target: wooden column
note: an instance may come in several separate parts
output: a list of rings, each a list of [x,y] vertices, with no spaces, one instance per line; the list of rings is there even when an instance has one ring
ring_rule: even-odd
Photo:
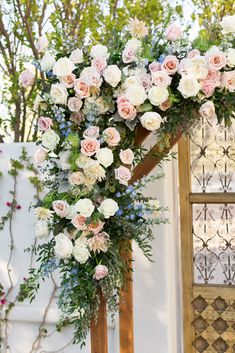
[[[93,320],[92,318],[90,330],[91,340],[91,353],[108,353],[108,336],[107,317],[107,313],[106,302],[101,292],[99,294],[100,298],[99,313],[99,315],[96,323],[94,318]]]

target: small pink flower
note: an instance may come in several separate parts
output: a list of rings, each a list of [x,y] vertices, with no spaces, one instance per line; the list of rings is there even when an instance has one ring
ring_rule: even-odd
[[[98,280],[102,279],[108,275],[108,268],[106,266],[102,265],[97,265],[95,268],[95,273],[93,277],[94,279]]]
[[[103,131],[103,136],[105,141],[109,146],[114,147],[118,145],[121,139],[120,135],[117,129],[112,127],[109,127]]]
[[[53,122],[51,118],[47,117],[40,116],[42,117],[39,117],[38,121],[38,125],[41,130],[45,132],[46,131],[50,129],[53,125]]]
[[[5,305],[7,302],[5,298],[3,299],[1,299],[0,302],[1,305]]]
[[[235,90],[235,70],[228,72],[224,72],[222,78],[221,87],[224,88],[228,89],[230,92],[234,92]]]
[[[94,59],[91,62],[91,66],[95,68],[100,74],[102,74],[104,70],[107,66],[107,63],[106,58],[98,57]]]
[[[210,70],[214,70],[218,71],[224,67],[225,67],[227,63],[227,59],[225,54],[223,52],[215,50],[217,51],[213,52],[207,56],[207,59],[208,67]]]
[[[192,59],[197,56],[200,56],[200,51],[198,49],[194,49],[190,51],[187,56],[188,59]]]
[[[6,206],[11,207],[12,203],[8,201],[7,203],[6,201]]]
[[[21,205],[16,205],[16,209],[19,210],[22,208]]]
[[[81,153],[87,156],[91,156],[95,154],[100,148],[100,143],[97,139],[93,138],[85,138],[85,139],[81,141]]]
[[[62,200],[55,200],[57,201],[53,201],[52,206],[55,212],[59,217],[63,218],[67,216],[68,214],[68,212],[69,206],[67,202]]]
[[[34,82],[35,76],[30,70],[27,69],[25,70],[21,73],[20,78],[19,78],[21,83],[24,88],[30,87]]]
[[[159,108],[163,111],[164,111],[168,110],[171,106],[172,105],[170,101],[168,100],[159,105]]]
[[[99,136],[99,127],[97,126],[91,126],[87,128],[83,133],[83,137],[86,138],[98,138]]]
[[[166,30],[166,36],[169,41],[175,41],[181,38],[182,34],[182,30],[181,27],[176,24],[171,24]]]
[[[126,101],[118,104],[118,112],[121,117],[126,120],[133,120],[136,116],[137,113],[135,107],[128,101]]]
[[[176,56],[172,55],[167,55],[161,66],[162,70],[164,70],[170,75],[172,75],[176,73],[178,68],[179,62]]]
[[[130,170],[127,167],[121,166],[119,168],[115,169],[115,177],[118,181],[119,179],[120,184],[127,185],[128,185],[128,182],[131,178],[131,174]]]
[[[47,150],[45,150],[45,149],[41,147],[42,148],[38,148],[35,153],[34,157],[35,161],[36,164],[39,165],[41,164],[46,160],[47,156]]]
[[[104,226],[104,222],[101,222],[99,219],[99,221],[95,223],[91,223],[87,226],[87,230],[93,232],[95,234],[99,233],[103,227]]]
[[[74,82],[74,89],[77,94],[81,99],[86,98],[90,96],[90,89],[89,85],[88,85],[84,82],[79,79],[76,79]]]
[[[159,87],[168,87],[170,85],[172,78],[166,73],[168,72],[162,71],[158,71],[154,73],[152,73],[152,80],[153,84]]]
[[[140,84],[144,87],[146,91],[149,90],[149,89],[152,85],[151,79],[151,75],[150,75],[146,73],[142,73],[144,74],[140,74],[139,78]]]
[[[161,63],[155,61],[153,62],[149,65],[149,69],[151,73],[153,73],[161,70]]]
[[[61,78],[61,83],[63,83],[64,84],[66,88],[71,88],[75,85],[74,84],[76,77],[76,75],[72,73],[67,75],[66,75]]]
[[[132,163],[134,159],[134,154],[132,150],[128,148],[129,149],[123,150],[121,150],[119,155],[120,159],[123,162],[121,163],[128,164],[132,164]]]
[[[83,216],[79,214],[78,214],[73,217],[71,222],[74,226],[76,228],[81,231],[86,230],[87,226],[86,225],[86,218]]]

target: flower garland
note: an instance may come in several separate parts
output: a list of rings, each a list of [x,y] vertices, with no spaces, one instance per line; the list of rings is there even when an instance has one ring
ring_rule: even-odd
[[[197,46],[189,44],[180,27],[175,24],[170,25],[163,35],[155,30],[150,36],[149,30],[141,20],[131,19],[125,32],[119,36],[119,40],[108,47],[98,44],[84,50],[77,48],[71,52],[54,54],[47,50],[37,65],[43,77],[42,91],[35,101],[35,110],[39,112],[38,127],[42,131],[41,144],[35,155],[36,162],[41,165],[49,192],[35,208],[37,237],[45,238],[37,251],[40,264],[39,269],[31,269],[31,276],[22,286],[22,297],[34,298],[39,280],[57,269],[62,277],[58,301],[62,314],[58,329],[69,322],[75,325],[74,342],[84,342],[89,328],[91,318],[97,315],[99,300],[98,293],[101,289],[111,311],[117,309],[117,296],[123,285],[123,277],[129,266],[122,260],[121,253],[129,240],[134,239],[149,259],[151,254],[152,225],[168,221],[161,214],[162,209],[157,199],[144,197],[142,190],[155,177],[147,177],[131,185],[132,169],[144,156],[144,150],[134,145],[137,125],[156,133],[156,141],[162,144],[172,134],[188,130],[200,115],[212,122],[230,123],[235,103],[235,70],[234,27],[235,16],[227,16],[220,25],[227,34],[219,32],[215,47],[209,41],[195,40]],[[35,76],[26,70],[21,75],[22,85],[27,88],[34,82]]]

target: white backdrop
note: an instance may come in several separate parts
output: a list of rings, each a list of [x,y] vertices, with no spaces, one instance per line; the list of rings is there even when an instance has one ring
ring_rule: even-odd
[[[134,281],[135,337],[135,353],[182,353],[182,333],[180,291],[181,286],[180,279],[178,218],[177,197],[177,162],[164,164],[163,169],[166,176],[163,180],[152,183],[146,191],[147,194],[156,195],[162,203],[170,208],[169,215],[170,224],[156,227],[155,231],[156,237],[153,244],[154,252],[154,263],[149,263],[140,252],[138,248],[134,247],[135,269]],[[68,343],[72,336],[72,329],[67,329],[60,333],[56,333],[43,341],[40,350],[32,350],[32,345],[38,333],[39,325],[41,321],[52,290],[52,284],[48,281],[42,288],[35,302],[31,304],[25,303],[16,305],[10,315],[8,335],[10,349],[6,352],[19,353],[48,353],[56,352]],[[23,208],[17,211],[14,217],[13,228],[13,233],[15,245],[12,263],[12,276],[15,284],[21,282],[23,277],[27,275],[27,271],[30,261],[29,254],[24,252],[24,249],[30,246],[34,239],[34,231],[33,227],[34,217],[28,209],[35,193],[33,188],[28,181],[29,172],[24,171],[20,174],[17,189],[17,201]],[[9,210],[5,204],[10,198],[9,192],[12,188],[13,180],[8,174],[10,157],[16,159],[21,155],[21,150],[24,145],[31,156],[35,149],[35,144],[22,144],[0,144],[0,169],[3,173],[0,182],[0,218]],[[0,251],[0,281],[6,286],[10,285],[7,277],[6,266],[9,255],[9,231],[7,223],[0,233],[1,244]],[[118,353],[118,324],[117,319],[114,327],[109,321],[109,353]],[[54,331],[54,326],[59,314],[54,304],[48,315],[47,326],[49,334]],[[89,339],[88,340],[87,347],[81,351],[78,347],[70,346],[59,351],[69,353],[81,352],[86,353],[90,352]]]

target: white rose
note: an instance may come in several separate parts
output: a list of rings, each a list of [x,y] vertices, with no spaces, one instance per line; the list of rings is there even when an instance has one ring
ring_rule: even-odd
[[[68,100],[68,106],[69,110],[73,112],[77,112],[80,111],[81,108],[83,103],[82,104],[82,100],[76,97],[70,97]]]
[[[121,71],[118,67],[117,65],[109,65],[105,70],[103,74],[103,76],[106,82],[112,86],[112,87],[116,87],[120,81],[121,79]]]
[[[162,121],[161,115],[156,112],[146,112],[140,117],[140,121],[143,127],[148,130],[151,131],[152,131],[156,130],[160,128],[160,125]]]
[[[168,89],[166,87],[162,87],[155,86],[151,87],[148,93],[148,98],[151,103],[152,104],[156,106],[157,106],[161,104],[167,100],[169,95]]]
[[[99,72],[94,68],[92,67],[87,67],[83,69],[80,75],[80,80],[85,83],[89,86],[101,87],[100,86],[102,82],[102,79]]]
[[[72,219],[77,213],[77,209],[75,205],[70,205],[68,208],[68,212],[66,218],[68,219]]]
[[[57,84],[52,84],[51,88],[50,95],[52,99],[53,103],[58,104],[66,105],[67,101],[68,94],[67,90],[64,85],[59,84],[61,83],[55,83]]]
[[[222,25],[223,31],[225,34],[230,33],[235,33],[235,15],[230,15],[232,16],[227,16],[223,17],[222,21],[220,23],[221,27]]]
[[[45,71],[50,71],[53,67],[55,63],[55,57],[47,51],[42,58],[40,63],[41,67],[42,70]]]
[[[143,87],[140,85],[132,85],[128,87],[126,91],[125,96],[129,101],[132,104],[136,106],[143,104],[147,97],[144,87]]]
[[[49,129],[49,130],[44,133],[42,137],[42,146],[51,151],[53,151],[58,143],[59,143],[60,139],[58,135],[52,130]]]
[[[65,234],[61,233],[59,233],[59,234],[55,236],[55,241],[56,243],[54,247],[55,253],[58,257],[65,259],[65,258],[69,258],[72,254],[73,250],[73,246],[72,242]]]
[[[35,233],[36,237],[40,239],[42,238],[46,238],[49,234],[49,230],[48,225],[46,221],[40,220],[42,221],[38,221],[35,225]]]
[[[227,58],[227,62],[230,67],[234,67],[235,65],[235,49],[233,48],[229,48],[226,53]]]
[[[108,218],[115,215],[119,208],[117,202],[112,199],[105,199],[101,204],[99,208],[98,207],[99,212],[103,214],[105,218]]]
[[[180,91],[184,98],[192,97],[196,96],[199,92],[201,88],[201,84],[199,83],[195,77],[190,76],[186,75],[187,76],[183,76],[180,81],[177,89]]]
[[[140,84],[138,79],[139,78],[135,76],[131,76],[127,78],[126,77],[125,83],[124,81],[123,87],[127,89],[129,86],[138,85]]]
[[[75,245],[73,251],[73,255],[74,257],[79,263],[84,264],[88,259],[90,255],[89,251],[86,246],[79,243],[75,242]]]
[[[205,79],[208,73],[208,70],[207,65],[205,59],[205,57],[200,56],[196,56],[195,58],[185,60],[184,69],[187,74],[192,76],[196,78],[197,79]]]
[[[46,37],[42,36],[40,36],[37,43],[37,49],[39,53],[45,52],[45,51],[47,48],[49,44],[48,39]]]
[[[108,55],[108,50],[106,46],[99,44],[92,46],[90,54],[92,58],[108,58],[109,54]]]
[[[91,200],[86,198],[82,199],[80,199],[76,204],[77,212],[79,212],[82,216],[86,217],[86,218],[91,216],[95,208]]]
[[[83,62],[84,58],[83,59],[83,54],[82,50],[78,49],[77,49],[73,51],[72,51],[69,58],[74,64],[79,64]]]
[[[71,60],[66,57],[63,57],[59,59],[58,60],[55,64],[53,68],[53,74],[59,77],[62,77],[71,74],[74,69],[75,69],[75,65],[74,64]]]
[[[102,148],[96,153],[96,157],[98,161],[98,162],[106,168],[110,166],[113,162],[113,154],[111,149],[104,147],[106,148]]]
[[[69,162],[69,158],[71,154],[71,151],[69,150],[65,150],[67,151],[61,151],[58,156],[59,156],[58,165],[62,170],[67,170],[71,168],[69,167],[71,167]]]

